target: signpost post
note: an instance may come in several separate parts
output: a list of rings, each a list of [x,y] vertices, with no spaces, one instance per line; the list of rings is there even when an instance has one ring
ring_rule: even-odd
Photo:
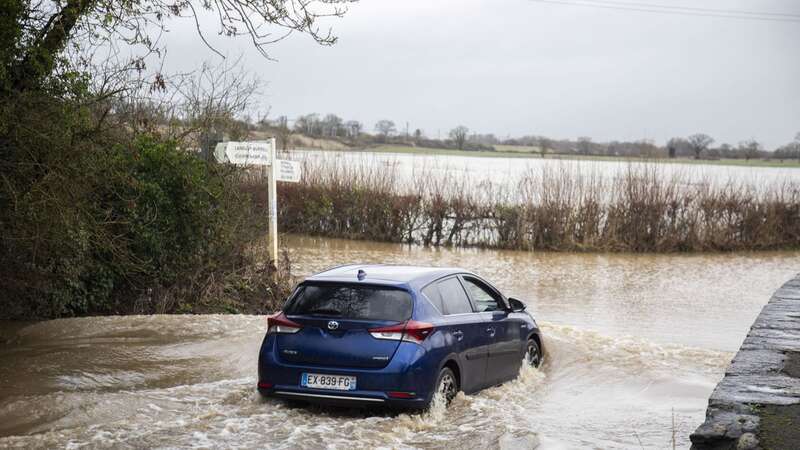
[[[276,147],[276,141],[273,137],[270,141],[269,151],[270,157],[270,163],[267,169],[268,173],[268,198],[270,254],[275,267],[278,267],[278,249],[277,214],[277,192],[276,184],[277,180]]]
[[[277,215],[277,204],[276,181],[299,183],[301,175],[301,167],[298,162],[286,160],[278,160],[276,154],[276,139],[272,138],[268,141],[244,142],[226,142],[218,144],[214,152],[215,156],[219,162],[247,166],[267,166],[268,190],[269,249],[271,258],[277,266],[278,254]]]

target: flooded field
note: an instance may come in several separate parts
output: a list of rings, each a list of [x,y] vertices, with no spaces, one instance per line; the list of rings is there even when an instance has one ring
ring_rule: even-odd
[[[514,187],[522,178],[547,171],[551,173],[566,173],[575,178],[581,178],[586,182],[612,182],[631,170],[640,172],[654,170],[662,180],[687,186],[706,186],[712,188],[720,188],[729,184],[748,186],[758,190],[774,189],[786,183],[800,183],[800,170],[789,167],[759,167],[677,163],[648,161],[559,159],[555,158],[540,159],[535,157],[522,158],[411,154],[405,153],[348,152],[309,150],[292,150],[285,157],[296,160],[306,160],[311,164],[350,170],[391,168],[400,189],[412,185],[422,177],[443,178],[466,178],[479,191]]]
[[[257,350],[265,330],[263,316],[163,316],[66,319],[27,325],[4,323],[0,351],[0,447],[39,448],[141,448],[145,447],[244,448],[519,448],[539,442],[542,448],[672,448],[673,432],[678,449],[688,447],[688,434],[702,421],[707,398],[759,310],[771,293],[800,268],[800,253],[770,253],[682,256],[566,254],[430,249],[387,244],[330,240],[296,236],[286,239],[297,274],[304,275],[344,261],[430,264],[471,268],[494,282],[508,294],[525,299],[544,330],[547,361],[542,370],[525,370],[516,381],[469,396],[460,395],[449,409],[415,415],[322,408],[300,408],[275,400],[260,401],[254,390]]]

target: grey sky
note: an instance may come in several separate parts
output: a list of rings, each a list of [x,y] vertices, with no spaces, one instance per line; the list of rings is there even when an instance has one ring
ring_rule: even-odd
[[[213,39],[229,55],[244,54],[247,66],[268,81],[265,98],[274,115],[296,116],[307,112],[335,113],[347,119],[361,120],[370,132],[376,119],[393,119],[400,129],[422,128],[429,137],[445,136],[450,128],[463,123],[475,132],[505,135],[542,134],[561,139],[587,135],[597,140],[665,139],[703,131],[731,145],[754,136],[771,148],[790,141],[800,128],[800,23],[763,22],[600,9],[517,0],[364,0],[353,5],[345,18],[328,21],[340,39],[334,47],[319,47],[308,36],[296,35],[270,48],[276,63],[265,60],[249,47],[247,40]],[[170,66],[190,67],[214,56],[192,34],[190,24],[175,25],[167,38]],[[800,13],[800,0],[625,0],[682,6]]]

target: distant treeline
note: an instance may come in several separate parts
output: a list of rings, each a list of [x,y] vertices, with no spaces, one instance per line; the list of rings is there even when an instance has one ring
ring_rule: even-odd
[[[544,155],[551,154],[659,158],[729,159],[775,159],[779,160],[800,159],[800,132],[793,141],[772,150],[766,149],[758,140],[750,139],[735,144],[723,143],[715,146],[715,141],[712,137],[702,133],[672,138],[662,147],[649,140],[596,142],[590,137],[580,137],[574,140],[564,139],[553,139],[545,136],[533,135],[502,139],[492,134],[481,134],[470,132],[469,128],[459,125],[447,131],[445,136],[430,137],[422,129],[405,127],[387,119],[379,120],[372,131],[365,129],[361,121],[344,119],[334,114],[307,114],[290,121],[285,115],[273,120],[264,119],[251,126],[269,129],[286,143],[292,133],[318,138],[334,139],[344,144],[356,147],[385,144],[406,145],[430,148],[481,151],[503,150],[503,146],[513,146]]]
[[[445,138],[430,138],[420,129],[401,129],[391,120],[380,120],[376,123],[373,133],[366,131],[362,122],[355,120],[346,120],[334,114],[321,115],[317,114],[307,114],[290,121],[286,116],[281,116],[273,120],[263,119],[254,124],[245,124],[255,130],[271,131],[278,139],[284,149],[291,146],[292,134],[298,134],[314,138],[331,139],[351,147],[366,147],[385,144],[402,145],[441,149],[456,149],[470,151],[495,151],[494,145],[471,138],[468,127],[458,126],[448,131]]]
[[[800,192],[794,184],[777,184],[767,189],[757,190],[745,185],[728,184],[719,188],[682,182],[661,176],[657,167],[631,168],[622,176],[611,181],[562,169],[547,169],[526,175],[508,189],[486,188],[476,189],[474,181],[457,175],[419,177],[411,189],[398,190],[392,166],[382,166],[366,169],[354,169],[330,164],[314,166],[307,162],[302,183],[279,185],[279,218],[282,231],[342,238],[421,244],[433,246],[471,246],[523,250],[649,252],[681,252],[792,249],[800,247]],[[264,187],[253,185],[249,189],[257,201],[263,202]]]

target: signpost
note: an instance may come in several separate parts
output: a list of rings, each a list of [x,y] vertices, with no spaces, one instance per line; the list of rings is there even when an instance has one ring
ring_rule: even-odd
[[[277,160],[277,180],[280,181],[296,183],[300,181],[301,171],[301,166],[299,162],[287,160]]]
[[[275,147],[274,140],[267,142],[226,142],[225,155],[230,163],[241,165],[259,165],[270,166],[275,157]]]
[[[268,141],[240,142],[225,142],[217,145],[214,154],[219,162],[225,162],[245,166],[268,166],[268,203],[270,254],[272,259],[277,266],[278,255],[276,181],[299,183],[301,175],[301,166],[298,162],[286,160],[277,160],[276,155],[276,140],[273,138]]]

